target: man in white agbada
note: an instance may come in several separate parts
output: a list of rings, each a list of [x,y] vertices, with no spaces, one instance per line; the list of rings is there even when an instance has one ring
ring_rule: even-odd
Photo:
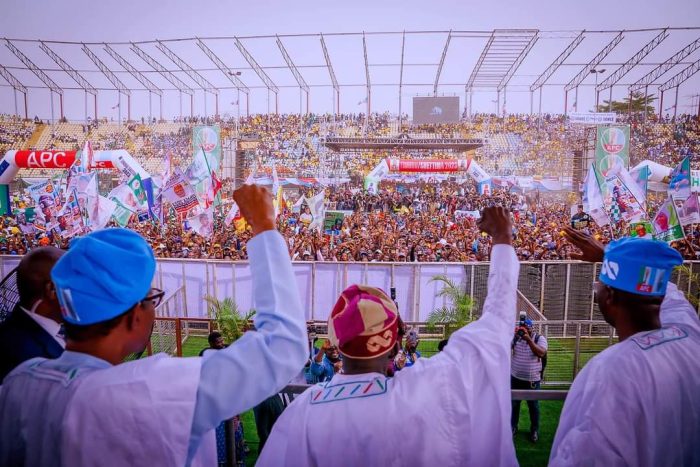
[[[304,316],[285,242],[276,230],[271,193],[258,186],[244,186],[233,195],[255,235],[248,244],[256,313],[255,332],[248,332],[227,349],[205,354],[203,358],[168,358],[162,355],[121,364],[128,354],[143,351],[150,338],[156,308],[165,293],[150,287],[156,267],[152,251],[140,235],[124,229],[104,229],[72,242],[70,250],[55,265],[52,274],[66,324],[66,351],[56,360],[35,358],[19,366],[5,378],[0,395],[0,465],[53,466],[153,466],[216,465],[214,428],[223,420],[247,410],[281,389],[303,366],[308,355]]]
[[[680,254],[664,243],[652,240],[624,239],[611,243],[603,253],[602,246],[580,233],[567,231],[569,239],[583,250],[582,259],[603,262],[599,281],[594,286],[596,300],[605,319],[616,328],[620,342],[594,357],[576,377],[566,400],[550,456],[550,466],[588,465],[628,465],[633,466],[700,465],[700,323],[694,309],[674,284],[668,282],[674,267],[682,262]]]
[[[510,426],[510,344],[514,317],[519,264],[511,244],[511,224],[507,210],[498,207],[487,209],[479,223],[481,229],[492,235],[494,243],[492,253],[487,295],[481,319],[453,333],[444,351],[430,359],[419,359],[411,368],[401,371],[393,378],[386,378],[387,363],[397,344],[397,310],[392,300],[381,290],[367,286],[352,285],[342,293],[329,318],[329,337],[343,355],[343,373],[334,375],[330,381],[313,386],[296,398],[277,421],[258,461],[259,466],[290,466],[329,465],[338,466],[517,465]]]

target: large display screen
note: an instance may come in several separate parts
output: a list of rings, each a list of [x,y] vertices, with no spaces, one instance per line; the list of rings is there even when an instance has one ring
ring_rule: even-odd
[[[454,123],[459,121],[459,96],[451,97],[413,97],[413,120],[414,124],[447,123]]]

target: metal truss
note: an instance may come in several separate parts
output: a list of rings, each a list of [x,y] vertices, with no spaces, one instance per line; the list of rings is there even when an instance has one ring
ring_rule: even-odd
[[[197,44],[200,48],[214,64],[238,90],[248,94],[250,90],[233,72],[230,68],[228,68],[220,58],[201,40],[197,39]]]
[[[684,69],[680,72],[664,83],[659,87],[659,92],[663,92],[678,86],[688,79],[700,70],[700,59]]]
[[[696,49],[700,48],[700,38],[695,40],[644,76],[629,87],[629,92],[637,91],[653,83],[661,76],[688,56],[693,53]]]
[[[82,49],[85,54],[89,57],[98,68],[105,76],[115,88],[119,92],[128,96],[132,95],[130,89],[126,87],[106,65],[83,43]]]
[[[156,60],[135,44],[131,42],[131,50],[150,66],[152,69],[156,71],[174,86],[179,91],[191,96],[195,93],[193,90],[176,76],[164,67]]]
[[[440,77],[444,64],[449,46],[451,41],[452,35],[451,29],[447,36],[447,37],[438,66],[435,79],[433,88],[433,92],[434,96],[437,96],[437,91]],[[403,41],[402,44],[402,57],[401,66],[403,72]],[[405,40],[405,34],[404,36]]]
[[[581,70],[564,88],[565,92],[567,92],[579,86],[596,66],[601,63],[614,48],[620,43],[624,36],[622,30],[586,65]]]
[[[365,70],[366,80],[366,84],[368,96],[368,104],[369,102],[369,98],[371,90],[371,83],[369,67],[367,49],[366,38],[363,34],[363,50]]]
[[[338,82],[335,75],[325,41],[324,37],[321,33],[320,40],[324,57],[326,64],[327,69],[328,69],[333,88],[337,94],[339,91],[339,87]]]
[[[283,44],[278,36],[277,37],[276,42],[281,53],[283,57],[299,86],[302,89],[308,94],[309,92],[309,88],[303,77],[298,70],[296,66],[292,60]]]
[[[27,88],[13,75],[2,65],[0,65],[0,75],[11,85],[14,90],[19,91],[26,95],[27,91]]]
[[[51,91],[63,96],[63,90],[43,71],[38,67],[23,53],[7,39],[5,39],[7,46],[13,54],[19,58],[25,66],[27,66]]]
[[[601,91],[613,86],[630,71],[636,66],[655,48],[669,36],[668,30],[665,29],[655,37],[626,62],[611,74],[595,88],[597,92]]]
[[[273,91],[276,95],[279,91],[278,88],[253,57],[238,38],[234,36],[234,41],[236,46],[245,59],[269,90]]]
[[[40,48],[66,73],[86,92],[92,94],[93,96],[97,96],[97,91],[87,80],[42,41],[40,41]]]
[[[581,32],[549,66],[536,80],[530,87],[530,91],[533,92],[544,85],[546,82],[566,60],[584,39],[585,30]]]
[[[143,74],[137,70],[120,55],[106,43],[104,45],[104,50],[128,72],[149,91],[159,96],[162,96],[162,90],[156,86],[147,78]]]
[[[538,39],[538,32],[532,38],[525,48],[523,49],[518,57],[499,84],[498,91],[501,91],[505,88],[512,77],[522,63],[529,52],[534,46]]]
[[[156,41],[156,47],[166,56],[204,91],[209,92],[218,96],[219,90],[215,87],[212,84],[185,62],[176,54],[171,50],[161,41]]]
[[[475,87],[499,88],[503,82],[507,80],[513,66],[517,64],[523,52],[532,44],[532,40],[537,36],[539,30],[512,30],[496,29],[492,33],[467,81],[465,92]]]

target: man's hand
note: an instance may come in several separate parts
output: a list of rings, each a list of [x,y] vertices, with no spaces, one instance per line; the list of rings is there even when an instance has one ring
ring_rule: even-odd
[[[564,230],[566,240],[573,245],[581,250],[581,254],[571,253],[571,258],[583,261],[594,262],[602,262],[604,255],[604,245],[600,242],[596,240],[591,236],[582,233],[567,226]]]
[[[270,230],[275,230],[275,219],[271,193],[266,188],[256,185],[245,185],[233,192],[233,197],[240,209],[242,215],[251,226],[254,235]]]
[[[493,244],[502,244],[511,245],[512,241],[512,225],[509,212],[504,207],[489,207],[484,209],[477,224],[480,230],[492,236]]]

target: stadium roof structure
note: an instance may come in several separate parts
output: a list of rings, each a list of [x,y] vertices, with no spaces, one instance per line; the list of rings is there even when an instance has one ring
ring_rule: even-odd
[[[88,117],[88,93],[94,100],[94,117],[98,115],[98,96],[118,96],[117,108],[121,117],[122,97],[126,98],[127,118],[131,118],[132,95],[148,96],[148,116],[153,116],[152,97],[157,95],[162,119],[164,102],[179,99],[179,116],[183,116],[183,94],[189,97],[189,115],[196,115],[195,98],[208,116],[235,108],[238,115],[250,112],[251,99],[266,95],[266,113],[279,112],[281,94],[292,103],[298,90],[298,113],[310,112],[310,96],[330,104],[334,114],[393,110],[402,115],[404,98],[414,95],[464,95],[464,113],[470,114],[485,102],[499,114],[507,112],[507,97],[528,96],[530,113],[542,112],[542,93],[545,88],[563,102],[562,112],[579,111],[579,89],[592,90],[596,105],[602,92],[624,98],[634,92],[664,92],[675,89],[677,113],[679,87],[700,70],[700,27],[664,28],[628,30],[543,31],[536,29],[500,29],[476,31],[385,31],[184,38],[127,42],[97,43],[4,38],[0,54],[0,90],[14,92],[15,113],[29,115],[27,94],[49,91],[53,116],[54,96],[59,96],[59,116],[64,117],[64,97],[85,95],[84,115]],[[481,93],[491,98],[475,106],[474,95]],[[222,95],[235,92],[235,101],[222,103]],[[17,95],[24,95],[24,112],[20,112]],[[536,92],[540,98],[536,110],[534,101]],[[346,100],[341,110],[341,96]]]

